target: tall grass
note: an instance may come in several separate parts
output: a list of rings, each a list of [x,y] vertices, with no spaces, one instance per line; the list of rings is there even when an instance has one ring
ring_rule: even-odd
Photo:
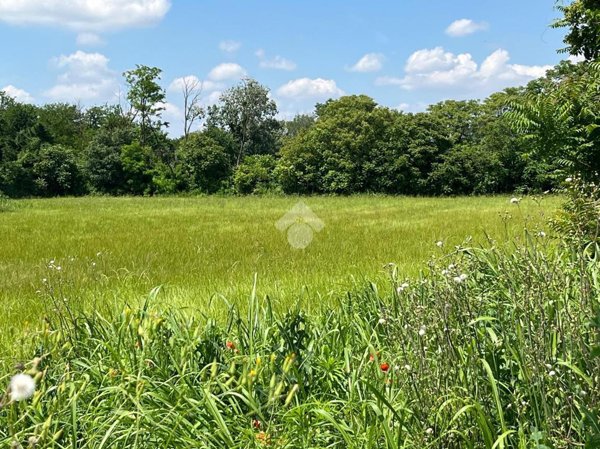
[[[552,215],[560,203],[557,197],[549,196],[540,204],[530,198],[524,199],[517,208],[505,197],[413,198],[363,195],[354,197],[268,197],[222,198],[218,197],[162,198],[64,198],[16,201],[14,210],[0,215],[0,302],[3,306],[0,323],[0,360],[15,356],[15,339],[21,337],[24,329],[34,329],[46,312],[40,297],[46,290],[45,279],[73,304],[86,303],[90,308],[142,298],[156,285],[163,286],[158,301],[176,307],[187,307],[214,316],[226,316],[222,298],[244,305],[252,288],[254,275],[258,275],[257,291],[259,296],[270,295],[275,309],[284,310],[298,302],[307,312],[368,280],[384,286],[388,275],[382,267],[393,261],[406,276],[416,276],[430,255],[437,250],[435,242],[442,239],[449,245],[459,244],[470,234],[475,242],[485,241],[485,232],[501,241],[513,237],[527,219],[543,228],[546,213]],[[296,250],[289,245],[286,237],[274,224],[301,198],[326,224],[305,250]]]
[[[459,247],[434,258],[420,276],[406,280],[393,265],[389,266],[390,285],[381,290],[373,285],[337,297],[338,303],[324,308],[320,313],[307,313],[300,308],[282,312],[275,311],[271,299],[253,294],[245,311],[231,305],[224,322],[155,307],[157,289],[141,307],[90,312],[64,302],[49,285],[47,293],[55,312],[48,318],[45,329],[31,338],[35,345],[31,361],[16,369],[37,376],[38,389],[30,403],[9,402],[6,395],[0,413],[0,445],[6,447],[83,448],[265,448],[553,448],[596,447],[598,435],[600,356],[600,268],[598,260],[568,246],[549,243],[547,236],[527,233],[518,245],[490,242],[484,247]],[[4,385],[15,371],[8,371],[0,380]]]

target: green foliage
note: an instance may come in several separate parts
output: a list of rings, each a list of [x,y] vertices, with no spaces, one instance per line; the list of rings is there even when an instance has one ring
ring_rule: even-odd
[[[568,177],[564,184],[565,186],[564,191],[567,196],[567,200],[562,209],[552,223],[554,228],[560,233],[563,238],[573,246],[581,249],[588,250],[593,254],[599,253],[600,243],[600,187],[594,183],[586,183],[580,176]]]
[[[165,90],[158,84],[162,70],[155,67],[150,67],[143,65],[136,65],[136,68],[125,72],[123,75],[129,88],[127,96],[132,108],[131,114],[133,120],[139,120],[140,126],[140,140],[142,145],[147,145],[153,143],[151,140],[155,133],[160,131],[161,127],[169,125],[160,120],[166,98]]]
[[[259,194],[276,191],[277,187],[276,167],[277,163],[276,159],[271,155],[255,155],[245,157],[242,163],[236,168],[233,180],[235,191],[240,194]]]
[[[528,163],[526,171],[535,171],[543,180],[538,187],[547,188],[556,185],[556,179],[565,178],[565,173],[580,172],[585,179],[593,179],[600,168],[600,133],[596,130],[600,129],[600,63],[574,65],[567,63],[558,66],[556,70],[548,73],[546,78],[530,83],[524,95],[512,99],[509,103],[510,110],[506,113],[514,130],[521,135],[524,150],[523,156]]]
[[[208,193],[216,193],[226,187],[231,175],[234,157],[231,146],[231,142],[223,142],[223,136],[219,139],[219,131],[214,130],[210,132],[197,132],[189,134],[187,138],[181,141],[177,154],[180,166],[180,176],[184,183],[186,190]]]
[[[269,90],[253,79],[244,79],[240,84],[228,90],[221,95],[219,104],[213,106],[209,109],[207,123],[208,127],[217,127],[229,132],[236,143],[237,150],[234,165],[238,166],[246,155],[263,154],[272,154],[276,152],[280,128],[280,124],[275,118],[277,111],[276,103],[269,96]]]
[[[561,5],[557,5],[557,9],[565,16],[553,23],[553,28],[569,28],[564,40],[567,47],[559,51],[576,56],[583,56],[587,61],[597,60],[600,56],[600,0],[576,0],[565,6]]]
[[[127,193],[142,195],[143,194],[149,194],[153,192],[153,177],[154,173],[153,166],[153,153],[151,148],[143,145],[139,141],[135,141],[128,145],[122,145],[120,152],[120,161],[126,181],[125,187]]]
[[[84,184],[80,166],[73,149],[60,145],[49,145],[45,144],[38,147],[33,147],[21,154],[18,162],[20,170],[21,181],[29,185],[23,189],[30,191],[33,195],[46,196],[75,195],[84,192]]]

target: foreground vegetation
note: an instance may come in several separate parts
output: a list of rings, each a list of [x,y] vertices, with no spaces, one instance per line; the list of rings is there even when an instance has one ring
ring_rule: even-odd
[[[501,241],[516,235],[526,222],[535,230],[545,229],[544,220],[553,214],[560,201],[558,197],[524,198],[519,205],[510,204],[509,197],[487,197],[442,199],[358,196],[346,198],[249,197],[133,198],[76,198],[6,202],[6,212],[0,213],[1,290],[0,354],[13,357],[20,347],[13,342],[23,336],[23,330],[37,327],[48,306],[41,299],[50,284],[71,302],[89,305],[122,304],[145,296],[155,286],[162,285],[160,302],[185,307],[218,318],[225,312],[227,301],[245,305],[256,273],[258,294],[273,297],[274,307],[285,310],[297,303],[308,311],[367,280],[379,283],[387,281],[386,263],[395,263],[403,276],[416,276],[429,256],[440,251],[435,244],[441,240],[447,248],[462,243],[471,235],[474,242],[483,243],[488,235]],[[325,223],[323,230],[315,233],[313,242],[304,250],[296,250],[289,245],[286,236],[274,224],[301,198]]]
[[[247,311],[231,305],[223,321],[156,306],[158,289],[140,306],[89,311],[73,302],[65,302],[54,284],[49,285],[44,297],[54,308],[42,330],[30,336],[30,360],[15,370],[35,376],[38,388],[30,401],[14,402],[7,393],[0,411],[0,443],[4,446],[58,448],[255,447],[292,448],[548,448],[599,447],[600,373],[600,269],[597,258],[598,202],[572,201],[554,226],[564,235],[562,243],[531,229],[521,240],[448,250],[432,259],[422,275],[408,279],[394,266],[389,266],[389,282],[382,287],[371,286],[336,296],[337,303],[308,313],[301,306],[278,313],[272,299],[252,293]],[[4,385],[15,372],[9,368],[0,378]]]

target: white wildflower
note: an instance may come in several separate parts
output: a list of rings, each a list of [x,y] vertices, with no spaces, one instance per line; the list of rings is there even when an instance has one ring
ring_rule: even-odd
[[[565,182],[569,183],[573,181],[573,178],[569,177],[565,179]]]
[[[35,390],[35,383],[34,379],[30,376],[26,374],[18,374],[13,376],[10,382],[10,391],[11,399],[15,401],[21,401],[25,400],[29,398],[34,394]]]
[[[443,248],[443,241],[438,241],[437,240],[436,245],[441,248],[442,246]]]
[[[382,319],[381,317],[378,322],[380,325],[384,325],[388,322],[387,321],[386,319],[382,317]]]
[[[404,365],[404,369],[407,371],[411,371],[411,366],[409,364],[405,364],[407,365]]]
[[[549,376],[552,377],[556,375],[556,372],[553,370],[552,369],[549,373]]]
[[[540,231],[539,233],[538,231],[538,236],[542,238],[545,237],[546,237],[546,233],[544,231]]]
[[[454,282],[459,284],[464,282],[466,280],[467,276],[468,275],[462,274],[459,276],[457,276],[453,278]]]
[[[447,270],[442,270],[441,274],[444,276],[447,276],[449,273],[449,271]]]
[[[432,432],[434,432],[432,428],[428,428],[426,431],[426,433],[430,435],[434,433]]]
[[[510,199],[510,203],[513,204],[519,204],[520,201],[522,201],[518,198],[514,197]]]
[[[424,336],[426,333],[426,325],[425,327],[424,325],[420,327],[419,332],[418,331],[419,336]]]

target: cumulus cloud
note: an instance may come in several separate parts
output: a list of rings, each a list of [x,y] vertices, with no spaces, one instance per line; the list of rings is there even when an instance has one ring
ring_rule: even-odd
[[[285,98],[296,99],[325,99],[338,97],[344,95],[344,91],[339,88],[334,80],[328,80],[320,78],[313,79],[307,78],[299,78],[301,79],[292,80],[280,87],[277,91],[278,95]]]
[[[243,67],[238,64],[234,63],[222,63],[212,69],[209,73],[208,78],[213,81],[222,81],[243,78],[247,73]]]
[[[259,59],[259,66],[262,68],[281,70],[291,71],[295,70],[297,66],[294,62],[282,57],[278,55],[271,59],[268,59],[264,50],[260,49],[256,53],[256,55]]]
[[[81,51],[68,55],[62,55],[51,60],[56,68],[63,71],[58,77],[56,85],[45,92],[46,96],[54,100],[71,102],[76,101],[110,101],[114,99],[118,91],[117,74],[108,67],[109,59],[101,53],[88,53]]]
[[[235,52],[241,48],[241,43],[237,41],[229,40],[224,40],[226,41],[221,41],[219,45],[219,49],[225,52],[231,53]]]
[[[376,84],[381,85],[395,85],[407,90],[412,90],[422,88],[448,88],[486,95],[495,90],[511,86],[521,85],[533,79],[543,76],[552,66],[509,64],[510,56],[506,50],[499,49],[490,54],[479,66],[469,53],[456,54],[444,51],[442,47],[431,49],[418,50],[409,57],[405,66],[405,77],[381,77],[377,79]]]
[[[384,58],[383,54],[370,53],[363,56],[355,65],[350,68],[351,71],[358,72],[375,72],[381,70],[383,66]]]
[[[12,85],[8,85],[1,89],[0,90],[5,92],[8,96],[13,98],[19,102],[24,103],[33,103],[34,99],[32,95],[28,92],[22,89],[20,89]]]
[[[488,28],[488,24],[484,22],[475,22],[470,19],[460,19],[453,22],[448,26],[446,30],[446,34],[453,37],[459,37],[468,35],[476,32],[485,30]]]
[[[103,45],[104,43],[103,39],[98,35],[94,33],[82,32],[77,35],[76,42],[78,46],[87,46],[87,47]]]
[[[81,31],[103,31],[150,25],[159,21],[165,16],[170,7],[170,0],[46,0],[0,0],[0,20],[9,24],[22,25],[32,25],[59,26]]]
[[[186,85],[191,86],[195,85],[196,87],[204,93],[215,92],[213,91],[221,90],[225,87],[223,83],[213,81],[209,80],[200,80],[197,76],[193,75],[187,75],[189,76],[180,77],[173,80],[169,86],[167,90],[174,92],[181,92]]]

